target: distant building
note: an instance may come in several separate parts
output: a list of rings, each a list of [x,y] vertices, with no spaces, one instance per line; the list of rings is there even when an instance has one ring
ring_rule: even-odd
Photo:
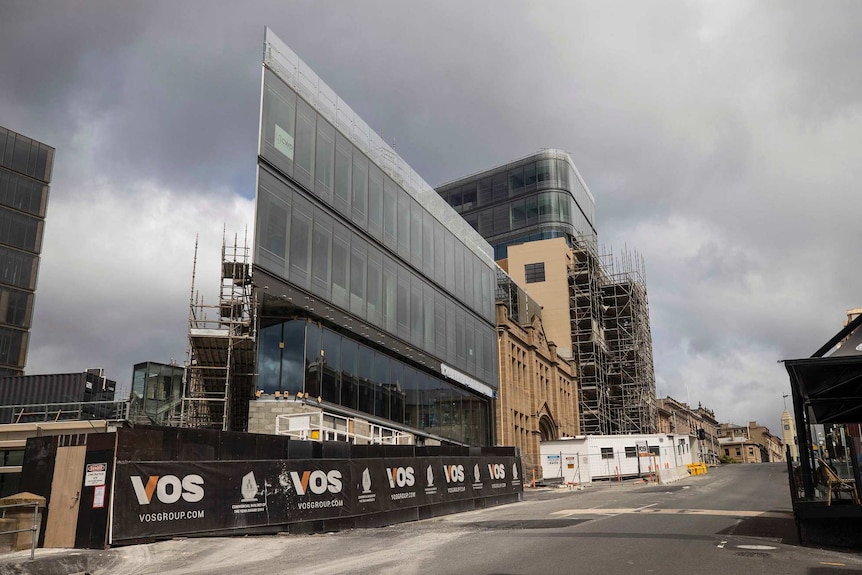
[[[789,446],[791,459],[794,463],[799,461],[799,452],[797,440],[795,421],[789,411],[785,409],[781,416],[782,434],[782,440],[785,446]]]
[[[759,425],[754,421],[745,426],[726,423],[720,424],[718,428],[718,438],[722,455],[738,462],[747,463],[776,462],[784,460],[783,445],[779,438],[771,434],[766,426]]]
[[[699,403],[697,409],[691,409],[687,403],[681,402],[669,397],[657,399],[658,406],[659,432],[673,434],[684,434],[689,436],[693,451],[693,457],[695,461],[701,461],[711,465],[717,464],[720,458],[718,437],[717,435],[718,423],[712,410],[705,408]]]
[[[568,153],[561,150],[547,149],[518,160],[439,186],[436,191],[474,228],[493,246],[495,260],[507,259],[509,245],[560,237],[572,244],[573,238],[587,238],[595,244],[595,200]]]
[[[558,354],[556,345],[547,335],[543,327],[541,309],[505,274],[499,273],[498,278],[497,316],[498,350],[500,361],[500,389],[495,403],[497,444],[520,447],[525,480],[541,479],[540,443],[575,436],[579,433],[576,370],[574,362]]]
[[[46,212],[54,153],[53,148],[0,126],[0,375],[23,375],[26,361]]]

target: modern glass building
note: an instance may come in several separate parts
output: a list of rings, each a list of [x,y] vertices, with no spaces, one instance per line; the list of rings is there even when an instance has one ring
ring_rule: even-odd
[[[43,233],[53,161],[54,149],[15,132],[0,127],[0,376],[23,375],[26,361]]]
[[[448,205],[324,83],[267,28],[265,40],[253,277],[259,295],[258,388],[269,394],[276,391],[320,397],[326,410],[376,419],[450,441],[483,446],[493,441],[490,402],[497,390],[497,358],[494,309],[496,270],[491,246]]]
[[[559,150],[547,149],[518,160],[439,186],[437,191],[471,226],[494,247],[494,260],[506,259],[509,245],[564,236],[571,247],[575,238],[581,238],[594,244],[596,239],[595,217],[595,200],[568,153]]]

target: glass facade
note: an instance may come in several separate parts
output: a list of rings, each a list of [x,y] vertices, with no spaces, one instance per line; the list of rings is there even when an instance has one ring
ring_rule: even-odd
[[[436,190],[463,218],[493,246],[495,260],[505,259],[509,245],[557,237],[571,238],[587,237],[595,244],[595,201],[567,153],[555,150],[545,150],[521,160],[441,186]]]
[[[269,316],[261,328],[259,337],[258,386],[264,393],[285,392],[294,395],[298,392],[308,393],[312,398],[320,397],[325,401],[464,443],[479,445],[489,443],[489,400],[419,369],[386,353],[326,327],[300,319],[283,321]],[[264,301],[264,315],[268,307]]]
[[[143,417],[152,425],[168,425],[172,416],[178,414],[181,407],[182,397],[184,368],[176,365],[169,365],[151,362],[134,365],[129,415],[132,422]]]
[[[259,386],[267,391],[305,391],[339,405],[418,428],[462,442],[482,444],[489,442],[488,400],[498,385],[494,321],[495,266],[491,247],[444,202],[279,40],[267,29],[262,105],[255,240],[255,266],[348,318],[384,335],[372,342],[326,329],[297,326],[285,318],[300,313],[324,325],[333,324],[331,313],[264,305],[259,341]],[[461,383],[473,381],[486,397],[452,384],[441,374],[445,366],[462,374]],[[414,349],[422,353],[422,367],[410,361]],[[383,344],[387,337],[397,345]]]
[[[0,127],[0,375],[23,375],[31,323],[38,268],[54,153],[53,148],[4,128]]]

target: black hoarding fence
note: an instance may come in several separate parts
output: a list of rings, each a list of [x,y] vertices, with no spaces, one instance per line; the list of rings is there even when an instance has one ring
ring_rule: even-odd
[[[314,522],[366,518],[356,524],[367,524],[370,516],[396,516],[398,511],[426,509],[425,513],[401,514],[402,519],[433,515],[427,509],[452,507],[453,503],[483,505],[482,501],[518,501],[522,492],[522,474],[520,458],[512,456],[513,450],[507,449],[467,456],[406,457],[343,459],[286,459],[265,461],[117,462],[114,487],[111,543],[117,544],[178,535],[213,535],[251,530],[259,532],[286,530],[284,526]]]

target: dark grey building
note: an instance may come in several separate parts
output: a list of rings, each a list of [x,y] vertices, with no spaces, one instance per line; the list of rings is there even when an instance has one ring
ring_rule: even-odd
[[[84,372],[75,373],[20,376],[0,376],[0,424],[36,421],[48,421],[84,419],[112,416],[115,405],[107,405],[113,402],[116,386],[116,381],[105,378],[101,369],[90,369]]]
[[[328,412],[366,415],[436,437],[473,445],[487,445],[493,440],[490,402],[497,390],[497,358],[494,309],[496,270],[490,245],[464,221],[279,39],[266,30],[253,276],[260,298],[257,387],[265,392],[299,392],[321,398]]]
[[[494,247],[494,260],[506,259],[508,245],[563,236],[572,247],[576,238],[583,238],[593,245],[596,240],[595,217],[595,200],[577,170],[569,154],[561,150],[547,149],[520,159],[439,186],[436,191],[475,229]]]
[[[0,127],[0,375],[22,375],[25,367],[33,309],[39,262],[53,161],[54,149],[10,130]]]

